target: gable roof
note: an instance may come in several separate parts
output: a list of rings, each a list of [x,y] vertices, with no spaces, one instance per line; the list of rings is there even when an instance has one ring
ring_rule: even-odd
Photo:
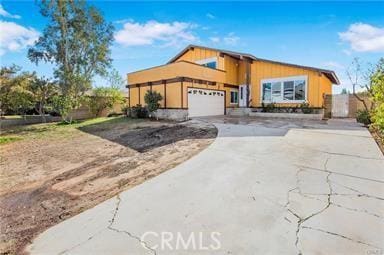
[[[259,58],[256,57],[251,54],[232,51],[219,49],[196,45],[189,45],[185,48],[169,61],[168,60],[167,64],[174,62],[189,50],[193,48],[207,49],[210,50],[217,51],[223,54],[239,59],[249,59],[257,61],[262,61],[267,62],[284,65],[311,70],[319,72],[323,74],[334,84],[340,84],[340,82],[334,71],[320,68],[313,67],[294,64],[283,62],[265,59]]]

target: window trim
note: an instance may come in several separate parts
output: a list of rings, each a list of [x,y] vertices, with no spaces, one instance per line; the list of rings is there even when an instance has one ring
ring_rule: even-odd
[[[306,75],[303,75],[299,76],[291,76],[285,77],[273,78],[261,79],[260,84],[260,102],[265,103],[277,103],[281,104],[288,103],[302,103],[307,101],[308,97],[308,76]],[[302,100],[284,100],[284,82],[289,81],[294,81],[297,80],[304,80],[305,82],[305,98]],[[263,100],[263,84],[266,83],[271,83],[271,84],[274,82],[280,82],[281,84],[281,93],[280,100],[275,101],[269,100]],[[271,99],[272,97],[272,85],[271,86]],[[295,88],[295,83],[294,85],[294,90]],[[295,93],[295,91],[292,92]]]
[[[212,57],[210,58],[209,58],[198,60],[194,63],[196,63],[200,65],[203,65],[211,62],[215,62],[216,64],[216,68],[214,69],[218,69],[218,61],[217,57]]]
[[[230,105],[238,105],[239,103],[239,90],[233,89],[231,89],[229,95],[230,95],[230,99],[229,102],[230,100]],[[232,103],[231,101],[232,93],[232,92],[236,92],[237,94],[237,102]]]

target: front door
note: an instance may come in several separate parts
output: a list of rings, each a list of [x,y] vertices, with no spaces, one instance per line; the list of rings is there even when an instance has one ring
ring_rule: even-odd
[[[247,86],[245,85],[240,85],[239,88],[239,107],[246,107],[247,105],[247,101],[246,103],[247,97]]]

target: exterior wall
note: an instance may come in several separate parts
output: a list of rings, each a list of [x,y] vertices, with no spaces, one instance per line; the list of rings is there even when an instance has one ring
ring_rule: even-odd
[[[166,86],[166,92],[163,84],[155,85],[152,86],[152,90],[159,92],[163,96],[163,100],[160,102],[161,108],[165,108],[165,94],[166,96],[166,108],[174,109],[178,109],[182,108],[184,109],[188,108],[188,88],[197,88],[215,90],[220,90],[225,91],[226,96],[225,100],[226,104],[226,107],[236,107],[238,104],[230,104],[230,92],[231,88],[225,87],[223,83],[219,83],[215,85],[200,84],[195,82],[188,82],[184,81],[182,87],[181,82],[167,83]],[[145,106],[144,96],[147,91],[150,90],[150,86],[143,86],[139,87],[130,88],[130,106],[134,106],[138,104]],[[140,102],[139,99],[139,89],[140,91]],[[181,98],[181,93],[184,95]]]
[[[157,91],[163,95],[166,94],[166,98],[161,101],[161,107],[174,108],[188,108],[187,93],[187,87],[194,87],[207,89],[224,90],[226,93],[226,107],[237,107],[237,104],[230,104],[230,91],[236,88],[224,87],[224,84],[237,85],[246,84],[246,61],[239,60],[211,49],[198,48],[194,48],[187,51],[172,63],[128,74],[128,80],[129,84],[145,83],[179,77],[186,77],[216,82],[216,85],[208,85],[189,82],[184,82],[182,87],[180,82],[167,83],[166,88],[166,92],[163,84],[152,85],[152,89]],[[251,107],[261,107],[261,80],[294,76],[307,75],[307,100],[311,107],[324,107],[324,95],[332,93],[332,84],[330,80],[320,72],[308,69],[266,61],[258,60],[252,62],[251,66],[250,87],[251,93],[250,97],[251,103]],[[142,84],[140,88],[136,87],[130,88],[130,106],[140,104],[144,105],[144,95],[151,87]],[[195,64],[197,61],[213,57],[217,57],[217,70]],[[299,105],[296,103],[286,103],[278,105],[290,107]]]
[[[184,60],[184,61],[193,62],[195,63],[196,61],[214,57],[217,57],[218,64],[216,69],[225,70],[224,58],[220,57],[220,53],[217,51],[207,49],[197,48],[192,49],[194,50],[190,50],[186,52],[175,61],[176,62]]]
[[[332,84],[325,76],[318,72],[306,69],[285,65],[263,61],[254,61],[251,67],[251,82],[252,86],[251,91],[251,96],[252,100],[251,107],[261,107],[261,80],[265,79],[286,77],[293,76],[298,76],[305,75],[308,77],[307,92],[307,100],[309,104],[313,107],[323,107],[324,103],[323,97],[326,93],[330,93],[332,88]],[[294,106],[298,104],[279,104],[285,106]]]

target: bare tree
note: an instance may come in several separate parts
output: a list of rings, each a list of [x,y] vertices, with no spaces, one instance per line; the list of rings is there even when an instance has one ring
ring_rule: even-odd
[[[369,111],[372,109],[373,105],[372,103],[371,106],[372,107],[368,107],[367,103],[356,91],[356,87],[364,88],[370,97],[374,96],[373,95],[373,92],[371,84],[370,79],[369,79],[372,73],[372,68],[368,68],[368,70],[364,71],[361,66],[361,62],[359,58],[354,58],[351,65],[347,70],[346,72],[349,79],[352,85],[353,90],[352,92],[353,94],[357,99],[358,100],[362,102],[366,110]]]

